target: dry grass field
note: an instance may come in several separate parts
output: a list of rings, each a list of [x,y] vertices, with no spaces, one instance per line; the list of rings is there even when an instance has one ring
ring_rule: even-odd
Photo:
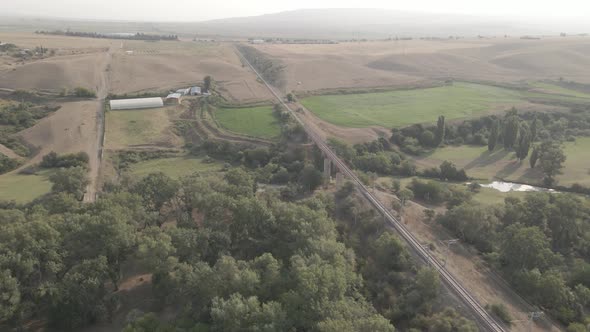
[[[39,45],[56,51],[55,56],[34,60],[22,60],[5,55],[0,57],[0,88],[13,89],[60,91],[64,88],[72,89],[79,86],[97,90],[100,85],[101,71],[108,58],[108,49],[114,54],[108,68],[110,92],[119,94],[152,91],[164,91],[201,82],[204,76],[210,75],[214,78],[217,88],[227,100],[233,103],[247,103],[268,100],[272,98],[264,86],[258,82],[254,76],[245,69],[229,43],[196,42],[188,41],[166,41],[152,42],[129,40],[129,41],[44,35],[16,32],[0,32],[0,41],[14,44],[21,48],[33,49]]]
[[[168,41],[164,42],[125,41],[114,55],[111,67],[111,93],[126,93],[142,91],[159,91],[181,87],[201,82],[204,76],[210,75],[214,78],[216,87],[226,99],[234,103],[245,103],[271,99],[270,94],[264,86],[256,81],[256,77],[244,68],[230,44],[222,43],[205,43]]]
[[[92,159],[96,157],[97,143],[96,113],[99,106],[98,101],[67,102],[56,112],[40,121],[34,126],[25,130],[19,134],[25,141],[34,146],[40,148],[39,153],[32,159],[27,164],[39,162],[44,155],[52,151],[62,154],[84,151],[88,153],[91,159],[92,165]]]
[[[449,78],[464,80],[506,82],[562,78],[590,84],[590,37],[576,37],[560,38],[556,37],[537,40],[524,40],[513,38],[442,40],[435,41],[411,40],[380,42],[346,43],[323,45],[290,45],[282,44],[256,45],[258,49],[278,59],[286,66],[287,90],[302,91],[311,91],[325,89],[378,87],[388,86],[402,87],[428,83],[433,80]]]
[[[100,73],[107,58],[107,51],[112,45],[113,41],[107,40],[93,40],[86,38],[80,38],[56,36],[45,36],[21,33],[0,33],[0,41],[8,43],[12,43],[21,48],[33,49],[39,46],[55,50],[56,54],[43,59],[35,60],[21,60],[7,56],[0,56],[0,88],[31,90],[44,90],[59,91],[65,88],[71,89],[77,87],[83,87],[96,90],[100,83]]]
[[[162,108],[139,110],[119,110],[107,112],[105,125],[106,129],[105,138],[105,148],[109,150],[115,150],[139,147],[164,147],[169,148],[182,146],[183,140],[174,134],[171,119],[177,116],[179,112],[183,112],[177,107],[170,107],[166,108]]]

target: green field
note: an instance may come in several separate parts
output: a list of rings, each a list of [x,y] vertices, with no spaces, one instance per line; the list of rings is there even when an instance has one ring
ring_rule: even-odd
[[[517,161],[514,152],[498,149],[490,153],[485,146],[449,146],[437,149],[432,153],[422,157],[414,158],[421,168],[436,167],[446,160],[451,161],[459,167],[466,169],[468,175],[477,179],[490,180],[497,178],[533,184],[541,184],[543,176],[538,168],[530,169],[528,157],[521,163]],[[564,142],[564,148],[567,158],[563,170],[563,174],[557,177],[560,185],[568,185],[578,183],[584,185],[590,185],[590,148],[590,137],[580,137],[574,142]]]
[[[449,119],[463,118],[487,112],[495,108],[509,108],[525,101],[519,92],[512,90],[490,86],[467,83],[454,83],[453,85],[422,89],[359,94],[314,96],[302,99],[303,105],[322,119],[334,124],[347,127],[365,127],[373,125],[388,127],[399,127],[417,123],[434,122],[439,115],[444,115]]]
[[[21,175],[13,172],[6,174],[0,176],[0,200],[5,201],[9,201],[13,200],[19,203],[27,203],[41,196],[50,192],[51,188],[51,184],[48,179],[50,171],[43,171],[35,175]]]
[[[558,85],[545,82],[535,82],[530,84],[533,87],[541,89],[548,92],[562,95],[567,96],[590,99],[590,94],[575,90],[571,89],[568,89]]]
[[[525,192],[517,192],[513,191],[504,193],[494,189],[488,188],[480,188],[478,192],[473,195],[473,200],[482,204],[486,204],[490,205],[503,203],[505,198],[510,197],[515,197],[522,198],[531,193]],[[456,183],[449,183],[435,179],[415,177],[407,177],[405,178],[395,178],[400,181],[400,183],[402,188],[407,187],[411,182],[413,178],[417,178],[424,181],[433,181],[441,183],[443,185],[468,188],[466,184]],[[383,177],[378,179],[378,181],[381,185],[386,188],[391,184],[392,178],[390,177]],[[488,183],[480,180],[479,183],[483,184]]]
[[[105,134],[105,144],[108,149],[119,149],[134,145],[156,144],[173,140],[173,135],[170,129],[171,125],[170,116],[176,110],[161,108],[154,109],[132,110],[120,110],[110,111],[106,113]]]
[[[407,126],[411,124],[429,122],[434,123],[439,115],[443,115],[448,119],[459,119],[483,114],[492,111],[504,110],[521,105],[532,99],[538,99],[575,102],[579,103],[590,102],[590,95],[554,86],[561,89],[553,92],[561,95],[529,91],[521,91],[479,84],[457,82],[452,85],[422,89],[357,94],[312,96],[301,100],[302,104],[320,118],[333,124],[345,127],[365,127],[376,125],[390,128]]]
[[[575,142],[566,142],[564,145],[567,158],[564,164],[563,175],[557,178],[559,179],[561,185],[570,185],[576,183],[588,186],[590,186],[590,137],[578,137]]]
[[[208,163],[204,162],[202,158],[183,156],[184,157],[179,157],[155,159],[141,162],[133,165],[130,170],[131,174],[139,177],[143,177],[151,173],[158,172],[162,172],[171,177],[177,179],[183,176],[190,175],[196,172],[203,173],[216,171],[221,168],[221,164],[218,162],[214,162]]]
[[[237,133],[255,137],[270,139],[278,137],[280,134],[280,127],[278,122],[274,115],[272,106],[262,106],[260,107],[238,108],[223,108],[219,109],[215,112],[215,116],[220,125],[230,131]]]

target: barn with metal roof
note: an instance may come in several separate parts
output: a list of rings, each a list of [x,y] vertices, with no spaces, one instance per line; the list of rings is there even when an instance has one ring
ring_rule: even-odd
[[[130,99],[110,100],[110,106],[111,110],[139,109],[164,107],[162,98],[158,97],[154,98],[142,98]]]

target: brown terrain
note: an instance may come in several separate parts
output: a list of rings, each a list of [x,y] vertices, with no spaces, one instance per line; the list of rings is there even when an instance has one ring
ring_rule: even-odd
[[[432,81],[449,78],[479,81],[514,82],[522,80],[551,79],[563,78],[584,83],[590,83],[590,37],[573,37],[563,38],[555,37],[538,40],[526,40],[510,38],[445,40],[409,40],[311,45],[266,44],[254,45],[261,51],[279,60],[286,67],[287,91],[301,92],[327,89],[381,87],[405,87],[426,84]]]
[[[117,94],[150,91],[166,91],[170,89],[185,87],[202,81],[204,76],[209,75],[213,77],[217,88],[228,101],[235,103],[244,103],[264,101],[271,98],[269,92],[244,68],[230,45],[225,43],[206,43],[169,41],[165,42],[151,43],[140,41],[126,41],[121,43],[121,48],[115,53],[110,70],[112,74],[110,91]]]

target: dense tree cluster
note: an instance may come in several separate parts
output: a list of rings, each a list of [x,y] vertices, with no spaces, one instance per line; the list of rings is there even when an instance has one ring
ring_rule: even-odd
[[[282,201],[276,193],[257,194],[257,178],[266,166],[251,170],[231,168],[220,176],[204,177],[195,175],[175,181],[160,172],[110,187],[95,203],[83,204],[79,202],[72,181],[85,172],[81,167],[60,168],[53,193],[24,207],[4,203],[0,212],[0,288],[2,295],[0,306],[0,326],[19,326],[32,319],[45,319],[58,330],[75,330],[95,322],[108,321],[118,309],[125,293],[117,292],[122,276],[122,267],[132,262],[151,275],[152,291],[159,307],[152,310],[175,307],[175,317],[164,321],[154,314],[131,311],[125,331],[186,331],[190,330],[227,331],[259,330],[276,331],[292,330],[301,331],[394,331],[392,322],[425,329],[449,322],[462,331],[476,331],[473,323],[460,319],[454,311],[436,312],[440,285],[435,271],[414,266],[406,249],[398,239],[386,230],[381,219],[354,197],[350,184],[334,195],[321,194],[290,202]],[[347,208],[369,218],[367,222],[354,221]]]
[[[590,207],[587,202],[568,194],[538,194],[528,194],[524,199],[507,198],[504,205],[496,206],[486,206],[471,202],[459,205],[449,210],[445,215],[439,216],[438,221],[453,232],[457,236],[478,248],[492,262],[523,295],[564,323],[580,322],[587,323],[588,319],[586,312],[590,303],[590,265],[588,261],[590,253]]]
[[[457,169],[455,165],[445,160],[440,166],[426,169],[419,171],[414,163],[405,157],[404,154],[395,150],[392,144],[383,138],[370,142],[362,144],[356,144],[352,147],[343,142],[333,138],[329,138],[328,142],[335,152],[339,156],[350,165],[359,170],[370,173],[375,173],[381,175],[388,175],[411,176],[419,175],[424,177],[435,178],[445,181],[464,181],[469,179],[464,169]]]
[[[544,179],[544,183],[548,186],[555,184],[555,175],[561,174],[561,170],[566,159],[566,157],[561,146],[557,143],[549,141],[546,141],[534,148],[530,161],[531,168],[534,168],[537,163],[545,176]]]
[[[115,39],[138,40],[147,40],[151,41],[166,40],[178,40],[178,35],[169,35],[147,34],[143,33],[127,34],[104,34],[93,32],[83,32],[56,30],[50,31],[46,31],[40,30],[35,32],[36,34],[49,35],[74,36],[72,37],[98,38]]]
[[[0,174],[3,174],[10,171],[15,169],[21,165],[22,164],[18,159],[10,158],[1,153],[0,154]]]
[[[241,44],[235,45],[238,49],[248,61],[262,76],[268,83],[280,88],[283,88],[286,84],[284,69],[284,65],[279,60],[271,58],[266,54],[251,46]]]
[[[450,326],[444,331],[477,331],[476,326],[471,322],[461,317],[450,308],[436,314],[435,308],[445,307],[439,296],[440,281],[436,272],[427,268],[416,266],[412,260],[408,251],[400,239],[387,231],[381,216],[362,204],[354,196],[354,186],[350,183],[346,183],[335,195],[335,213],[340,235],[346,245],[354,250],[357,256],[357,260],[360,272],[364,279],[369,298],[377,310],[403,330],[416,331],[437,331],[440,326]]]
[[[502,117],[494,115],[490,115],[453,124],[445,124],[444,117],[439,118],[436,126],[429,126],[418,124],[400,129],[396,128],[392,129],[391,142],[397,145],[406,153],[417,155],[422,153],[441,144],[462,145],[460,144],[488,145],[488,149],[492,151],[500,144],[507,149],[514,149],[520,159],[524,159],[535,141],[572,141],[577,136],[590,136],[590,109],[578,108],[573,109],[569,112],[528,112],[520,113],[514,108],[509,111]]]
[[[214,182],[193,178],[172,185],[174,195],[178,194],[176,212],[180,218],[176,227],[162,229],[152,222],[148,213],[162,206],[163,199],[172,200],[169,194],[162,193],[162,175],[142,180],[134,190],[143,196],[135,196],[124,193],[106,195],[94,205],[79,206],[70,200],[64,214],[55,214],[50,211],[63,209],[65,195],[38,207],[33,214],[14,210],[3,211],[2,218],[2,284],[11,295],[2,306],[3,320],[25,318],[28,312],[46,309],[53,324],[64,329],[76,328],[108,317],[115,307],[117,300],[108,288],[107,281],[111,281],[116,289],[121,264],[133,254],[154,272],[153,285],[156,296],[164,303],[182,305],[187,316],[195,318],[194,324],[206,324],[217,330],[238,330],[245,327],[267,326],[280,330],[289,326],[309,328],[339,320],[346,324],[367,324],[381,327],[381,331],[393,331],[391,325],[355,294],[360,281],[354,270],[354,258],[336,239],[333,224],[324,213],[315,211],[305,206],[258,200],[254,197],[253,180],[248,174],[235,171],[226,175],[226,181]],[[200,224],[190,217],[195,209],[204,216]],[[350,309],[357,313],[358,322],[348,315]],[[281,275],[291,275],[287,280]]]
[[[45,117],[59,108],[60,107],[37,105],[27,102],[17,103],[10,103],[6,105],[0,106],[0,125],[14,127],[14,132],[22,130],[33,126],[36,122],[38,120]]]
[[[85,152],[74,153],[70,154],[60,155],[53,151],[43,157],[41,162],[38,166],[45,168],[58,168],[81,167],[88,168],[89,158],[88,154]]]

